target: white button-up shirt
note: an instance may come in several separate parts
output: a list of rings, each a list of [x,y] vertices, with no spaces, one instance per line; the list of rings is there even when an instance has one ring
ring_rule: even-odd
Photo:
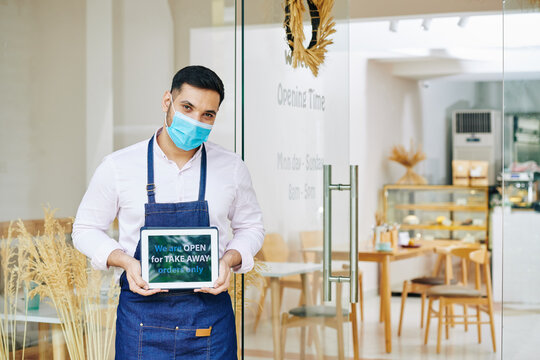
[[[72,235],[75,247],[90,258],[93,267],[97,269],[107,269],[107,259],[112,251],[119,249],[133,256],[140,237],[140,229],[144,224],[144,204],[148,202],[146,189],[147,181],[147,157],[148,139],[115,152],[107,156],[96,170],[79,207],[73,227]],[[228,250],[234,249],[240,253],[242,260],[241,266],[233,269],[238,272],[246,272],[252,269],[254,262],[253,258],[262,246],[264,234],[262,215],[251,181],[247,167],[238,155],[210,142],[206,142],[207,166],[206,199],[209,205],[210,225],[219,228],[220,257]],[[154,171],[155,197],[157,203],[169,203],[197,201],[199,192],[200,167],[201,149],[180,169],[174,161],[169,160],[154,139]],[[117,216],[119,227],[119,242],[107,235],[107,231]]]

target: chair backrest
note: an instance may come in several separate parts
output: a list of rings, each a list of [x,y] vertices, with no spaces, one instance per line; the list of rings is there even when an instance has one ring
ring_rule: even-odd
[[[317,247],[321,247],[323,244],[323,232],[319,230],[320,231],[306,231],[300,232],[300,240],[302,249]],[[311,263],[316,261],[316,254],[311,252],[307,253],[308,252],[303,252],[303,256],[304,262],[309,262]]]
[[[261,260],[273,262],[284,262],[288,261],[289,254],[289,250],[283,238],[280,234],[276,233],[269,233],[265,235],[263,244],[261,249],[259,253]]]
[[[467,285],[468,281],[468,277],[467,262],[471,253],[479,249],[476,244],[461,244],[459,245],[455,245],[451,248],[450,253],[452,255],[461,258],[462,277],[461,281],[463,285]]]
[[[44,219],[32,219],[30,220],[23,220],[23,223],[27,231],[33,236],[44,233]],[[59,223],[64,227],[66,234],[71,233],[73,220],[72,218],[58,218]],[[0,238],[5,238],[8,234],[8,230],[11,222],[7,221],[5,222],[0,222]],[[13,230],[17,229],[17,221],[12,221],[12,228]],[[15,234],[12,235],[15,236]]]
[[[459,257],[463,259],[469,259],[470,254],[473,252],[478,250],[478,248],[465,245],[461,246],[457,246],[453,247],[450,251],[451,255]]]
[[[479,289],[481,288],[480,270],[481,265],[483,268],[483,272],[484,282],[486,286],[486,290],[487,296],[491,302],[492,293],[491,274],[489,257],[489,253],[487,250],[485,244],[479,249],[470,253],[469,258],[476,266],[476,288]]]
[[[474,262],[480,264],[485,264],[487,260],[486,258],[487,252],[485,248],[483,246],[483,248],[475,250],[469,254],[469,259]]]

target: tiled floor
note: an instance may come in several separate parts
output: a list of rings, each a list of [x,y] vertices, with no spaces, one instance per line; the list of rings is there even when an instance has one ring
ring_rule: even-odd
[[[440,355],[436,355],[436,320],[432,320],[428,345],[423,345],[424,330],[419,328],[420,318],[420,298],[409,297],[407,301],[402,336],[398,338],[397,329],[399,318],[400,298],[392,297],[392,318],[393,352],[389,354],[384,353],[384,326],[378,322],[379,312],[379,297],[372,297],[365,300],[365,321],[360,324],[359,334],[360,359],[411,359],[500,359],[503,353],[505,359],[540,359],[540,353],[537,349],[540,342],[540,310],[529,307],[504,307],[504,321],[505,331],[504,343],[501,343],[501,310],[496,311],[497,353],[492,352],[491,339],[489,325],[482,325],[482,343],[478,344],[476,327],[471,326],[467,333],[461,324],[450,329],[450,340],[444,339],[444,329]],[[256,333],[252,331],[252,324],[246,323],[246,342],[245,359],[258,359],[273,358],[272,328],[268,317],[263,318]],[[288,332],[285,359],[299,359],[299,329],[290,329]],[[325,354],[327,359],[337,359],[336,343],[337,339],[335,330],[327,328],[322,335],[325,345]],[[347,348],[348,358],[352,359],[352,338],[350,324],[347,328]],[[310,346],[307,351],[306,359],[314,359],[314,347]],[[458,306],[456,311],[461,311]]]

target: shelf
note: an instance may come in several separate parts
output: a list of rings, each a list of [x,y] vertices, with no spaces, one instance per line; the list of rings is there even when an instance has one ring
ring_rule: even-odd
[[[472,212],[487,212],[488,210],[487,206],[483,205],[459,205],[448,203],[440,203],[438,204],[398,204],[394,206],[395,209],[402,210],[412,210],[435,211],[449,211]]]
[[[446,185],[386,185],[384,189],[384,222],[388,224],[405,220],[404,216],[408,214],[416,214],[420,223],[416,225],[404,224],[400,226],[400,231],[411,231],[415,233],[436,235],[438,231],[453,237],[460,236],[460,232],[469,232],[476,237],[486,238],[489,243],[489,224],[488,187],[473,187]],[[436,218],[443,218],[448,220],[444,222],[447,226],[435,221]],[[461,225],[465,220],[470,225]],[[475,220],[473,225],[471,219]]]
[[[459,225],[450,225],[452,226],[434,225],[423,224],[415,225],[409,225],[403,224],[400,226],[400,230],[414,230],[418,229],[429,230],[439,230],[452,231],[461,230],[468,231],[466,230],[473,231],[487,231],[487,226]]]
[[[457,190],[461,191],[465,190],[466,191],[478,191],[485,192],[490,187],[486,186],[470,186],[448,185],[402,185],[395,184],[391,185],[385,185],[383,190],[410,190],[419,191],[426,190],[430,191],[447,190],[453,191]]]

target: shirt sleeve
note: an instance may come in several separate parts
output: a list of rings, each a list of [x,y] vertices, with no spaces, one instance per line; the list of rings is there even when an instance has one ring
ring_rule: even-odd
[[[124,250],[117,241],[107,235],[107,231],[117,215],[118,209],[118,196],[116,184],[116,174],[113,161],[109,158],[105,158],[96,170],[91,180],[87,190],[78,209],[73,228],[72,236],[75,247],[81,252],[90,258],[92,266],[96,269],[103,270],[108,269],[107,260],[111,252],[117,249]]]
[[[245,273],[250,271],[254,265],[254,257],[262,246],[264,236],[264,232],[262,212],[258,203],[249,172],[244,162],[239,159],[236,169],[235,176],[237,185],[235,199],[229,213],[229,218],[234,236],[227,246],[226,250],[230,250],[234,249],[240,253],[243,262],[232,270],[238,273]]]

